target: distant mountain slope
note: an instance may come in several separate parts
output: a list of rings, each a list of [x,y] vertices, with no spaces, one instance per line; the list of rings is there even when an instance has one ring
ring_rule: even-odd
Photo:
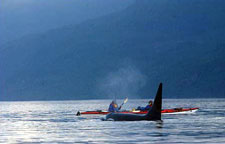
[[[87,21],[81,24],[49,31],[39,35],[28,36],[8,44],[4,46],[0,53],[0,63],[2,67],[0,83],[3,89],[0,93],[2,100],[74,99],[97,98],[112,98],[112,95],[119,97],[124,97],[124,96],[148,98],[150,96],[154,97],[154,91],[159,82],[163,82],[165,86],[165,97],[172,98],[224,97],[225,93],[224,89],[225,85],[225,44],[224,40],[225,34],[225,1],[221,0],[143,0],[137,2],[123,11],[92,20]]]
[[[44,32],[47,30],[64,26],[73,24],[77,24],[82,22],[88,19],[92,19],[101,16],[106,15],[113,12],[119,11],[125,8],[134,2],[134,0],[126,0],[120,1],[110,0],[104,1],[106,0],[1,0],[0,5],[0,25],[1,29],[0,36],[0,44],[7,42],[28,34]]]

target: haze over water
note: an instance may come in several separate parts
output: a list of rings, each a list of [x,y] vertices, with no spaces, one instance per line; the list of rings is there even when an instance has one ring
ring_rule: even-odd
[[[0,134],[0,143],[29,143],[33,142],[40,143],[225,143],[225,109],[225,99],[163,99],[163,108],[188,107],[198,107],[201,109],[194,114],[182,115],[163,115],[163,125],[156,122],[143,121],[135,122],[125,122],[103,121],[100,119],[105,116],[75,116],[76,112],[79,110],[83,111],[101,109],[106,110],[111,100],[91,100],[69,101],[46,101],[24,102],[0,102],[0,125],[1,129]],[[145,100],[129,100],[123,107],[123,109],[129,109],[134,108],[140,105],[143,106],[149,101]],[[118,100],[118,104],[122,104],[122,100]]]

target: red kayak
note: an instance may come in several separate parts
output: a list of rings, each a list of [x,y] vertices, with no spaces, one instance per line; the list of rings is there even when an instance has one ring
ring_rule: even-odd
[[[200,108],[175,108],[173,109],[163,109],[161,112],[164,114],[185,114],[194,113]],[[111,113],[107,111],[98,110],[96,111],[88,111],[82,112],[78,111],[76,115],[78,116],[83,115],[105,115]],[[139,114],[146,114],[147,112],[148,111],[143,111],[136,110],[132,111],[121,111],[116,113],[124,113]]]

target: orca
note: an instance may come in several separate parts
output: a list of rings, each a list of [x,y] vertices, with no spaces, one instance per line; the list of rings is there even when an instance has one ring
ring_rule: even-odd
[[[144,121],[142,120],[149,121],[162,121],[161,118],[162,101],[162,83],[160,83],[158,89],[157,94],[156,94],[152,108],[148,111],[148,113],[144,115],[134,114],[129,114],[117,113],[115,112],[116,113],[111,113],[106,116],[106,120],[123,121]]]

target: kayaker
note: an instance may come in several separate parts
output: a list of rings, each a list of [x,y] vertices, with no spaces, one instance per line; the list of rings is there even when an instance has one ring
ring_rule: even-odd
[[[119,109],[117,103],[114,101],[112,101],[109,106],[108,111],[111,112],[118,112],[119,111],[121,107]]]
[[[152,104],[153,102],[151,100],[147,103],[149,104],[145,107],[140,107],[140,105],[137,109],[137,110],[146,111],[152,108]]]

